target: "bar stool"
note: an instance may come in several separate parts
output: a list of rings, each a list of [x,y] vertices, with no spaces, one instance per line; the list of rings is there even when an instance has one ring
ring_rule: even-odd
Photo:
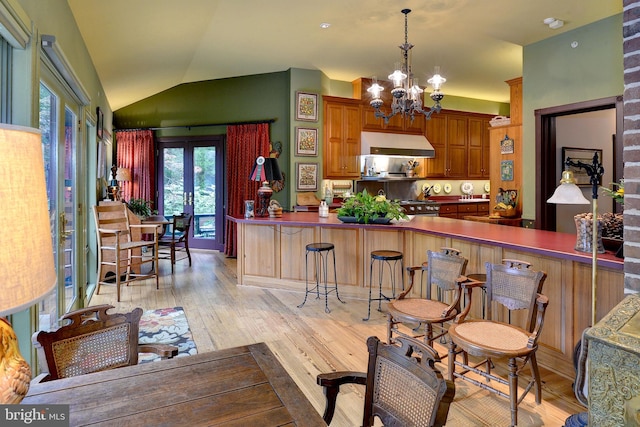
[[[328,306],[328,293],[335,291],[337,299],[341,302],[346,303],[340,299],[338,292],[337,276],[334,245],[331,243],[312,243],[306,245],[305,262],[305,281],[306,287],[304,301],[297,308],[302,308],[306,302],[308,294],[315,292],[317,296],[316,299],[319,299],[321,294],[325,296],[325,312],[330,313]],[[316,284],[314,288],[309,289],[308,272],[308,255],[313,253]],[[328,287],[327,280],[328,256],[330,252],[333,256],[334,286]],[[324,291],[320,292],[320,284],[322,276],[324,279]]]
[[[368,316],[362,320],[367,322],[370,318],[371,304],[372,301],[378,301],[378,311],[381,311],[381,300],[389,301],[395,298],[395,284],[396,280],[394,272],[396,269],[397,263],[400,262],[400,272],[402,284],[402,290],[404,291],[404,272],[403,256],[402,252],[390,250],[376,250],[371,252],[369,289],[368,308]],[[390,297],[385,296],[382,292],[382,283],[385,264],[389,268],[392,291],[392,296]],[[373,266],[376,261],[378,261],[379,293],[378,298],[372,298],[372,288]]]

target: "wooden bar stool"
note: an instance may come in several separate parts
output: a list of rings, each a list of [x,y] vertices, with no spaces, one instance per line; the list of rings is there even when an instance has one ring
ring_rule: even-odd
[[[346,303],[340,299],[338,292],[338,288],[335,255],[334,245],[331,243],[312,243],[306,245],[305,262],[305,280],[306,288],[304,301],[297,308],[302,308],[306,302],[308,294],[315,291],[316,295],[316,299],[320,299],[320,295],[324,295],[325,299],[325,312],[329,314],[328,301],[328,294],[335,291],[337,299],[341,302]],[[316,286],[309,290],[308,269],[308,257],[310,253],[313,254]],[[333,256],[334,286],[329,287],[327,281],[328,257],[330,252]],[[320,292],[320,283],[324,278],[324,291]]]
[[[396,281],[395,272],[398,261],[400,264],[400,273],[402,284],[402,290],[404,291],[404,272],[403,256],[402,252],[390,250],[377,250],[371,252],[369,284],[368,313],[367,317],[362,320],[367,322],[370,318],[371,304],[372,301],[378,301],[378,311],[381,311],[381,300],[389,301],[395,298],[395,285]],[[385,264],[389,268],[392,291],[392,296],[390,297],[385,296],[382,292],[382,285],[384,269]],[[372,298],[372,287],[373,267],[376,260],[378,263],[379,293],[377,298]]]

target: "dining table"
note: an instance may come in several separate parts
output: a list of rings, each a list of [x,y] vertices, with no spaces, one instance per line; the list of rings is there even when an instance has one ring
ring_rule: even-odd
[[[46,382],[32,384],[22,404],[36,405],[49,404],[69,404],[69,426],[204,426],[326,426],[323,419],[264,342],[236,347],[119,368]]]

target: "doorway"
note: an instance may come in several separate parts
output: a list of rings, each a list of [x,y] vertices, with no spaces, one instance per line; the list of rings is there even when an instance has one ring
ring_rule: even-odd
[[[224,136],[209,136],[207,137],[177,137],[159,138],[157,154],[158,211],[170,221],[176,213],[189,213],[195,218],[190,231],[189,244],[192,248],[223,250],[224,240],[224,154]]]
[[[536,214],[535,227],[543,230],[556,231],[557,206],[546,202],[551,196],[558,185],[557,172],[561,166],[557,156],[558,144],[557,136],[558,132],[558,121],[560,117],[611,109],[615,109],[615,132],[612,143],[613,160],[612,182],[619,182],[623,177],[623,163],[622,159],[623,149],[622,133],[623,129],[623,107],[622,96],[618,96],[537,110],[535,112],[536,156],[537,161],[536,176],[536,194],[535,198]]]

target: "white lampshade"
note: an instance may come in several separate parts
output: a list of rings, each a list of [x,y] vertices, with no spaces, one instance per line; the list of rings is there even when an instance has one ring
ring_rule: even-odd
[[[552,197],[547,200],[548,203],[557,204],[591,204],[584,196],[581,189],[575,184],[575,180],[571,171],[565,170],[562,174],[562,178]]]
[[[0,124],[0,207],[0,224],[4,225],[0,237],[0,305],[0,317],[24,310],[36,303],[53,290],[56,284],[56,272],[54,266],[52,240],[45,179],[41,134],[39,130],[30,128]]]
[[[116,178],[117,182],[124,182],[122,181],[130,182],[132,179],[131,174],[131,170],[128,168],[122,168],[122,167],[117,169]]]

